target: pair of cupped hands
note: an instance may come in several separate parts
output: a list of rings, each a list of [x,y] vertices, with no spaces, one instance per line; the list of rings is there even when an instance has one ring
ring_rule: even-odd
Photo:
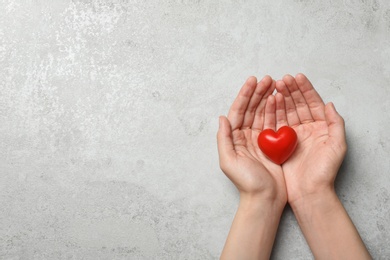
[[[248,78],[231,106],[227,117],[223,116],[219,117],[219,128],[217,136],[220,166],[223,171],[239,190],[241,199],[245,198],[267,200],[276,203],[282,207],[288,202],[292,204],[319,192],[332,190],[334,193],[334,181],[347,149],[345,134],[344,120],[338,113],[332,103],[325,104],[306,76],[302,74],[294,76],[286,75],[280,80],[275,81],[269,76],[265,76],[259,83],[255,77]],[[298,144],[296,150],[288,160],[281,165],[277,165],[268,159],[259,148],[257,142],[259,133],[266,129],[277,130],[283,126],[289,126],[294,129],[298,137]]]

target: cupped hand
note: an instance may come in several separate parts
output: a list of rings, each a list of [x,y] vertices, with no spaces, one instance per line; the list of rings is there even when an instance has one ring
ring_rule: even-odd
[[[220,124],[217,136],[220,166],[223,171],[239,190],[241,196],[258,196],[286,204],[287,196],[284,178],[281,166],[274,164],[263,155],[258,146],[257,139],[260,132],[267,128],[276,129],[276,105],[275,98],[272,94],[275,88],[275,82],[269,76],[265,76],[258,84],[256,77],[250,77],[243,86],[231,107],[227,118],[223,116],[220,117]]]
[[[276,90],[284,96],[276,96],[276,109],[279,121],[279,125],[288,125],[294,129],[298,136],[298,146],[292,157],[287,160],[282,166],[284,174],[288,196],[288,200],[290,204],[300,199],[325,190],[333,190],[335,177],[346,153],[347,147],[345,137],[344,119],[337,112],[333,104],[329,103],[325,105],[321,98],[308,79],[302,74],[298,74],[295,78],[287,74],[281,81],[276,81]]]

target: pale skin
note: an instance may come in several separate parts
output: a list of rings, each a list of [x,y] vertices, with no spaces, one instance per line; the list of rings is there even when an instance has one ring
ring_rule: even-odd
[[[243,86],[232,105],[227,117],[220,117],[220,125],[217,137],[221,169],[240,191],[240,202],[220,259],[269,259],[282,212],[287,202],[290,204],[302,231],[316,259],[371,259],[369,254],[359,234],[337,196],[334,189],[334,181],[347,149],[344,122],[331,103],[325,104],[308,79],[301,73],[294,77],[287,75],[277,82],[266,76],[258,84],[256,78],[250,77]],[[298,135],[298,147],[292,156],[282,165],[276,165],[264,156],[257,145],[257,136],[263,130],[268,128],[276,130],[285,125],[292,127]],[[277,93],[272,95],[276,87]]]

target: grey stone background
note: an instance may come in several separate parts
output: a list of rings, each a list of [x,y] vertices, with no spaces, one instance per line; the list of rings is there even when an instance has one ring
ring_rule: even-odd
[[[288,73],[304,72],[308,76],[326,101],[333,101],[346,121],[349,151],[337,180],[338,194],[375,259],[390,259],[390,178],[389,174],[390,50],[390,2],[386,0],[227,1],[178,0],[156,1],[128,0],[91,1],[39,0],[22,1],[0,0],[0,259],[218,259],[238,203],[238,195],[234,187],[218,168],[216,138],[218,115],[225,114],[245,79],[252,74],[260,78],[267,73],[277,79]],[[291,211],[287,206],[283,216],[273,252],[272,259],[313,259]]]

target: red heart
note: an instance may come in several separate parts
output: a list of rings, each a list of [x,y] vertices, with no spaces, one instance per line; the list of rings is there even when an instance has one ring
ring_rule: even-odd
[[[263,130],[258,137],[258,143],[259,147],[264,154],[272,161],[277,164],[281,164],[285,162],[292,154],[297,146],[298,140],[296,132],[292,128],[288,126],[282,126],[276,133],[274,130],[270,129]]]

